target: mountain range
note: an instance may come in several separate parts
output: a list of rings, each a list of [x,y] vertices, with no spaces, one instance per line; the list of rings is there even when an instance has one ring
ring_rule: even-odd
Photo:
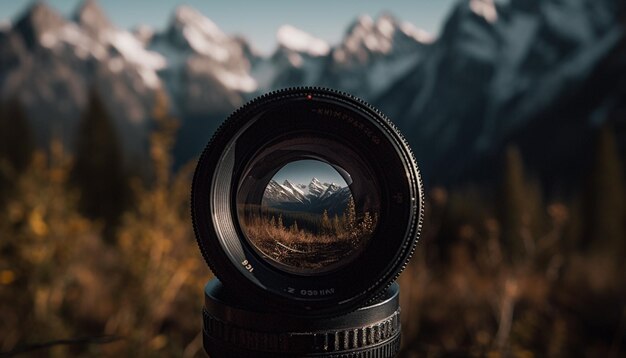
[[[287,180],[281,184],[272,179],[267,186],[262,199],[262,205],[278,209],[321,214],[326,209],[329,215],[341,215],[345,209],[351,197],[351,190],[347,187],[342,187],[334,183],[323,183],[314,177],[308,185],[304,184],[294,184]]]
[[[111,115],[130,164],[148,156],[147,143],[152,126],[151,115],[158,92],[165,93],[181,124],[174,153],[179,165],[197,156],[221,121],[239,105],[259,94],[282,87],[309,85],[330,87],[357,95],[377,106],[398,125],[412,145],[427,183],[455,183],[491,176],[505,146],[516,142],[532,170],[545,178],[566,181],[581,175],[589,161],[594,130],[607,122],[614,124],[622,150],[626,142],[626,67],[625,4],[614,0],[513,0],[503,3],[486,0],[459,0],[436,38],[386,12],[375,18],[361,16],[348,26],[341,42],[331,45],[290,25],[283,25],[277,32],[278,48],[269,56],[261,56],[246,39],[224,33],[213,21],[187,5],[177,8],[166,27],[158,32],[142,25],[131,31],[115,28],[95,0],[85,0],[69,19],[61,16],[43,2],[37,2],[11,24],[0,28],[0,100],[18,99],[25,107],[37,140],[43,147],[52,136],[60,137],[71,149],[81,111],[85,108],[90,87],[99,91]]]

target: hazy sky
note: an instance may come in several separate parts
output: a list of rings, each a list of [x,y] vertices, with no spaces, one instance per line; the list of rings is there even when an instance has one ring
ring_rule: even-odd
[[[308,185],[313,177],[315,177],[323,183],[334,183],[342,187],[347,185],[345,181],[337,171],[331,166],[318,160],[300,160],[287,164],[274,175],[273,180],[274,180],[281,184],[286,180],[295,184],[304,184]]]
[[[404,0],[400,1],[364,0],[315,0],[311,1],[281,0],[263,1],[241,0],[218,1],[200,0],[166,0],[162,1],[152,0],[100,0],[99,3],[114,24],[124,28],[131,28],[140,24],[146,24],[158,29],[163,28],[176,7],[182,4],[187,4],[197,9],[212,20],[226,33],[245,35],[257,48],[266,53],[272,51],[276,45],[275,36],[277,29],[284,24],[291,24],[333,44],[341,38],[347,26],[360,14],[375,16],[386,10],[402,20],[406,20],[427,31],[436,34],[452,6],[457,0]],[[13,20],[34,1],[10,0],[0,0],[0,21]],[[46,2],[66,16],[71,14],[83,0],[50,0]]]

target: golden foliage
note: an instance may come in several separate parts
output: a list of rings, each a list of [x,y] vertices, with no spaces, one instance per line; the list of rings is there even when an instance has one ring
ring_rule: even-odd
[[[164,356],[202,356],[200,315],[203,287],[210,275],[199,254],[191,229],[188,198],[193,163],[172,174],[170,153],[177,121],[168,116],[167,105],[159,98],[155,118],[157,128],[151,138],[151,157],[154,176],[148,183],[135,180],[131,184],[138,204],[123,213],[113,241],[103,241],[104,222],[84,217],[78,209],[78,195],[67,182],[72,163],[58,142],[52,144],[49,156],[37,152],[23,172],[12,175],[11,194],[0,211],[0,352],[57,339],[111,334],[123,338],[112,343],[57,346],[32,352],[31,356]],[[424,356],[623,356],[626,315],[623,252],[613,248],[621,245],[609,239],[590,253],[565,240],[579,227],[576,204],[559,202],[542,205],[541,190],[530,190],[524,183],[525,174],[518,158],[510,162],[510,188],[502,187],[506,204],[517,217],[505,217],[496,211],[503,205],[489,202],[479,189],[458,190],[434,189],[429,204],[422,239],[410,264],[400,278],[403,325],[403,357]],[[314,235],[305,230],[305,222],[298,218],[298,225],[282,215],[271,216],[248,227],[272,257],[291,264],[309,255],[310,243],[334,245],[338,242],[354,245],[344,230],[348,225],[366,231],[376,226],[377,215],[361,214],[349,210],[344,216],[322,214],[320,232]],[[306,254],[287,257],[284,251],[276,250],[276,240]],[[610,205],[599,205],[598,215],[609,215]],[[599,173],[600,179],[613,183],[606,170]],[[517,238],[528,243],[510,245],[509,240]],[[519,203],[528,197],[526,189],[532,193],[530,204]],[[608,189],[602,197],[610,197]]]
[[[191,182],[191,165],[184,167],[174,176],[170,169],[170,150],[176,122],[162,112],[156,120],[157,128],[151,139],[154,179],[149,185],[135,179],[132,183],[134,194],[139,200],[136,206],[123,214],[113,241],[103,241],[104,221],[83,217],[78,209],[78,195],[68,182],[72,162],[59,143],[53,143],[50,157],[37,152],[30,167],[17,179],[13,198],[0,213],[0,342],[2,352],[36,343],[71,338],[109,334],[123,338],[113,343],[100,345],[56,346],[44,352],[54,356],[66,356],[75,354],[101,356],[180,356],[184,350],[188,356],[199,354],[201,348],[196,337],[200,332],[199,314],[202,303],[202,289],[210,275],[198,254],[188,212],[188,195]],[[41,350],[32,354],[40,357]]]

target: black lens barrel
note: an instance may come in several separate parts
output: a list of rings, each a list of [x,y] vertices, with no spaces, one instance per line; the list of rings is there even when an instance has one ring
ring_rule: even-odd
[[[415,248],[421,228],[424,209],[423,188],[418,168],[409,145],[394,125],[381,113],[360,99],[337,91],[319,88],[292,88],[269,93],[253,100],[232,114],[216,132],[199,159],[193,181],[191,201],[193,226],[200,250],[214,274],[241,300],[252,304],[260,302],[276,311],[280,310],[299,316],[333,317],[350,312],[370,303],[385,291],[405,267]],[[345,258],[337,253],[337,266],[311,274],[302,274],[282,269],[270,261],[273,257],[256,248],[245,232],[244,222],[239,220],[238,204],[260,205],[261,195],[242,195],[255,191],[262,193],[275,172],[288,163],[301,159],[315,159],[345,170],[353,179],[350,188],[356,202],[357,223],[364,222],[365,212],[377,213],[375,229],[359,247],[356,255]],[[276,243],[277,255],[282,253],[281,248]],[[252,198],[238,202],[239,197]],[[326,259],[324,255],[312,256]]]
[[[203,338],[205,351],[213,358],[232,357],[268,358],[273,357],[313,357],[372,358],[395,357],[400,347],[400,329],[399,286],[394,282],[381,297],[374,302],[355,311],[336,317],[324,319],[307,316],[294,316],[270,310],[264,304],[251,305],[248,300],[242,300],[238,295],[222,285],[216,278],[209,281],[205,287],[205,304],[203,310]]]

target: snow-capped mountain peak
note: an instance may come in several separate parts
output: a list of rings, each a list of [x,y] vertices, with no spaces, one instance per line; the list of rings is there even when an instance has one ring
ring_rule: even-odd
[[[66,25],[67,21],[58,13],[43,2],[36,2],[31,6],[17,22],[13,28],[20,33],[25,43],[29,48],[33,48],[34,46],[43,42],[47,34],[55,32]]]
[[[310,184],[317,186],[323,186],[322,182],[318,179],[314,177],[311,180]]]
[[[334,194],[342,188],[338,185],[334,183],[330,183],[327,187],[326,189],[320,197],[320,200],[324,200]]]
[[[104,12],[97,2],[96,0],[86,0],[78,9],[74,16],[74,20],[84,29],[90,32],[91,35],[97,35],[104,30],[113,29],[113,26]]]
[[[341,214],[345,208],[351,195],[351,193],[348,187],[342,187],[334,183],[323,183],[314,177],[308,185],[292,183],[288,180],[284,180],[282,184],[272,180],[268,184],[263,194],[262,205],[293,211],[311,212],[320,214],[325,210],[330,214]]]
[[[430,44],[434,42],[436,38],[432,34],[422,29],[417,28],[416,26],[409,22],[403,22],[400,26],[400,30],[406,35],[412,38],[421,43],[426,44]]]
[[[277,32],[277,40],[280,46],[286,49],[316,57],[327,55],[330,51],[330,47],[326,42],[290,25],[282,25]]]
[[[483,17],[486,21],[490,23],[494,23],[498,18],[498,14],[493,0],[470,0],[469,5],[470,9],[477,15]]]
[[[194,8],[186,5],[181,5],[176,9],[174,17],[174,22],[178,25],[198,31],[200,35],[219,41],[227,39],[227,35],[212,21]]]
[[[308,186],[309,191],[310,195],[317,197],[319,197],[323,194],[326,189],[326,187],[316,178],[312,178],[312,179]]]
[[[366,15],[360,16],[349,28],[342,42],[335,51],[335,60],[343,61],[356,60],[360,62],[366,62],[371,55],[385,55],[395,51],[401,48],[403,52],[405,47],[416,47],[422,44],[429,43],[433,41],[432,37],[425,32],[406,22],[401,23],[390,14],[385,13],[381,15],[375,20]]]
[[[143,24],[136,27],[132,30],[133,35],[145,46],[146,45],[151,41],[155,33],[154,29],[147,25]]]
[[[347,32],[349,33],[354,32],[356,28],[359,28],[369,30],[373,28],[374,26],[374,21],[372,17],[368,15],[364,14],[363,15],[359,15],[355,22],[351,25]]]
[[[302,189],[297,186],[299,185],[295,185],[290,182],[287,180],[286,179],[283,183],[283,186],[287,188],[291,191],[293,195],[297,197],[301,197],[303,199],[305,198],[305,194]]]
[[[182,5],[177,8],[173,17],[170,23],[168,31],[172,45],[175,45],[178,51],[183,50],[188,50],[210,58],[218,62],[225,63],[230,59],[231,55],[228,46],[230,39],[227,35],[222,32],[217,25],[198,11],[187,5]]]
[[[324,85],[341,89],[366,98],[375,98],[389,88],[389,86],[406,73],[424,55],[426,46],[433,41],[431,36],[409,24],[401,22],[389,14],[384,13],[374,20],[366,14],[357,18],[348,29],[343,39],[332,51],[331,58],[321,75],[325,80]]]
[[[109,38],[110,44],[117,50],[126,61],[137,66],[138,71],[144,82],[149,88],[156,88],[160,86],[160,80],[155,71],[163,69],[167,63],[164,57],[157,53],[145,49],[143,43],[129,32],[124,30],[110,31]]]
[[[251,56],[249,46],[239,38],[228,36],[214,23],[198,11],[188,6],[179,6],[173,16],[167,29],[163,32],[155,34],[149,44],[149,48],[163,55],[167,60],[167,69],[162,72],[168,83],[168,88],[186,101],[177,104],[180,110],[195,115],[231,110],[242,103],[241,93],[251,92],[257,89],[257,82],[250,75],[250,62]]]
[[[395,19],[389,14],[385,13],[379,17],[376,21],[375,26],[376,26],[376,30],[384,36],[388,38],[392,37],[396,29],[396,25],[397,23]]]

